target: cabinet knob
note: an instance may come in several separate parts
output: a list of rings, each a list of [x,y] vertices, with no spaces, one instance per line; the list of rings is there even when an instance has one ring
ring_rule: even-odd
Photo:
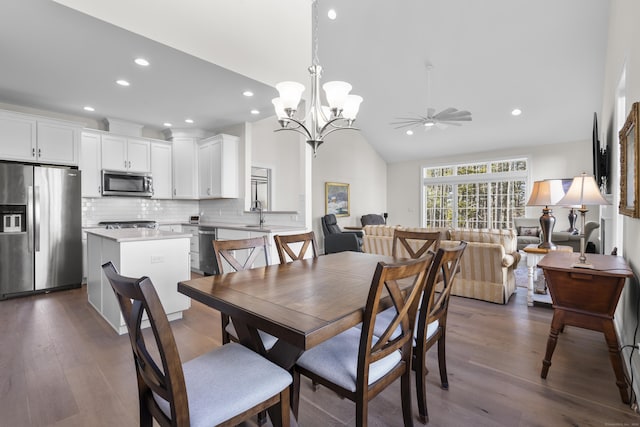
[[[38,150],[38,157],[41,157],[42,156],[40,147]]]
[[[32,157],[35,157],[36,153],[35,155],[35,148],[32,148]]]

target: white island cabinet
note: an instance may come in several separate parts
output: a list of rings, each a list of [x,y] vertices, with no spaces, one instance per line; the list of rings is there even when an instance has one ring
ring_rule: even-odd
[[[182,311],[190,308],[190,298],[177,292],[177,282],[190,279],[190,234],[150,229],[132,229],[100,229],[87,229],[87,290],[89,302],[120,335],[126,333],[126,326],[113,291],[101,268],[102,264],[111,261],[123,276],[138,278],[144,276],[150,277],[170,321],[182,318]],[[143,319],[143,327],[148,326],[148,322]]]

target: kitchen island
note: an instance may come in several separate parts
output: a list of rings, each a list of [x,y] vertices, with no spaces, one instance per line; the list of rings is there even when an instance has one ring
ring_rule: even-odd
[[[111,261],[121,274],[128,277],[148,276],[152,281],[170,321],[182,318],[182,311],[190,307],[190,298],[178,293],[177,288],[178,282],[190,279],[190,234],[151,229],[128,228],[130,229],[87,229],[87,285],[88,301],[120,335],[127,332],[123,317],[113,291],[101,268],[102,264]],[[148,322],[143,319],[143,327],[148,326]]]

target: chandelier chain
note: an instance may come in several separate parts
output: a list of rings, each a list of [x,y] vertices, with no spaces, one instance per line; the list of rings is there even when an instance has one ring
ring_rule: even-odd
[[[319,65],[318,50],[318,4],[318,0],[313,0],[312,9],[313,28],[312,41],[313,56],[312,63],[314,65]]]

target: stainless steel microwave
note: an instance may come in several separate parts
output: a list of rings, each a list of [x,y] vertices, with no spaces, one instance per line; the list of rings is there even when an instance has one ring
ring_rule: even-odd
[[[150,173],[142,173],[102,170],[102,196],[119,196],[142,197],[151,197],[153,194],[153,180]]]

